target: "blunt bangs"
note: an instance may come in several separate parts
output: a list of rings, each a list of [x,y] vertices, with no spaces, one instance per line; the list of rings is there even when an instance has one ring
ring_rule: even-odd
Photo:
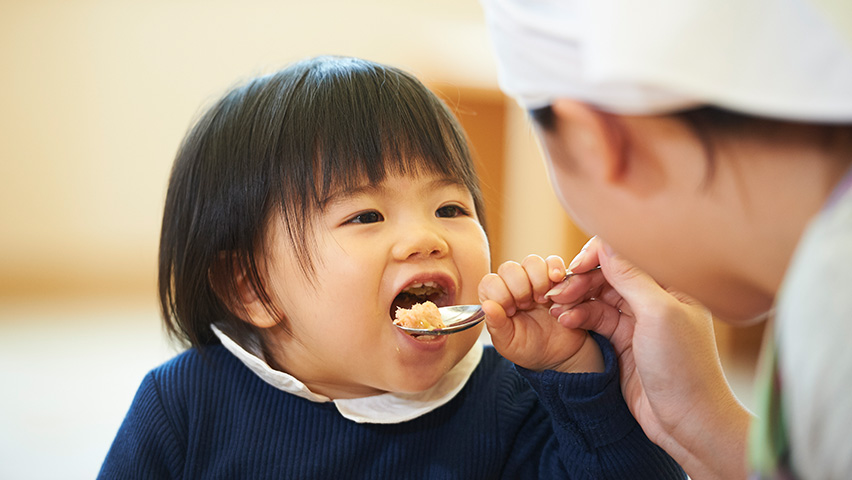
[[[322,57],[293,65],[294,70],[302,70],[300,80],[293,90],[288,108],[294,114],[281,125],[278,160],[280,164],[278,184],[272,189],[280,195],[277,202],[305,271],[310,272],[313,263],[308,232],[313,217],[333,194],[366,184],[379,184],[389,174],[415,174],[427,172],[458,181],[472,194],[480,222],[484,219],[480,188],[464,132],[447,106],[414,77],[400,70],[357,59],[332,57]]]

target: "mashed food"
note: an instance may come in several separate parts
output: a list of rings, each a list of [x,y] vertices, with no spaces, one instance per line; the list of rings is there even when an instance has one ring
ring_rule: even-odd
[[[438,308],[432,301],[426,301],[422,303],[415,304],[409,309],[398,307],[395,316],[394,324],[409,328],[428,330],[444,328]]]

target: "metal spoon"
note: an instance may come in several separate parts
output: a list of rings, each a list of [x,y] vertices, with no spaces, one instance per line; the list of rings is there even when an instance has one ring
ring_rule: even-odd
[[[461,332],[474,326],[484,320],[485,315],[480,305],[457,305],[453,306],[440,307],[439,310],[444,328],[422,329],[407,327],[400,325],[395,325],[407,333],[414,336],[423,335],[444,335]],[[573,276],[592,272],[601,268],[598,266],[587,272],[582,272],[576,273],[570,272],[566,274],[562,281],[564,281]]]
[[[441,307],[438,309],[441,315],[441,320],[444,325],[444,328],[428,329],[422,329],[407,327],[400,325],[395,325],[407,333],[414,336],[423,335],[445,335],[462,331],[470,328],[478,324],[486,317],[480,305],[456,305],[452,306]]]

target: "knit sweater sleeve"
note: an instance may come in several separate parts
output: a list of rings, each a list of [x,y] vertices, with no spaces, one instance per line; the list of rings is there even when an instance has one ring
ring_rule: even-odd
[[[687,477],[680,466],[659,447],[649,440],[630,412],[620,390],[617,359],[613,348],[605,338],[593,333],[594,338],[602,349],[606,368],[604,373],[567,374],[551,371],[535,372],[516,366],[519,373],[528,381],[551,416],[556,441],[550,458],[542,458],[542,470],[566,469],[571,479],[681,479]]]
[[[102,479],[170,479],[181,478],[182,467],[185,456],[184,442],[180,442],[173,422],[165,410],[157,380],[153,371],[145,377],[111,446],[97,478]]]

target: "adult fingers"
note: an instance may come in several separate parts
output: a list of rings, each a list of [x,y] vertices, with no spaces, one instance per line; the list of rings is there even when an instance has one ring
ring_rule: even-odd
[[[597,254],[601,241],[600,237],[594,236],[583,246],[578,254],[573,258],[569,264],[568,270],[571,272],[584,272],[592,269],[599,265]]]
[[[596,247],[597,257],[600,261],[603,273],[608,283],[616,293],[611,293],[605,299],[607,303],[622,311],[628,309],[633,312],[654,308],[671,298],[667,291],[662,287],[651,277],[620,255],[616,254],[607,244],[600,242]]]
[[[561,282],[556,285],[544,295],[548,299],[555,303],[563,305],[573,306],[597,297],[599,293],[606,284],[606,279],[600,270],[594,269],[586,272],[570,274]]]
[[[558,316],[558,322],[567,328],[589,330],[598,333],[611,340],[619,328],[621,319],[621,315],[617,309],[603,302],[595,300],[582,303],[574,307],[561,310],[552,309],[551,313]]]

